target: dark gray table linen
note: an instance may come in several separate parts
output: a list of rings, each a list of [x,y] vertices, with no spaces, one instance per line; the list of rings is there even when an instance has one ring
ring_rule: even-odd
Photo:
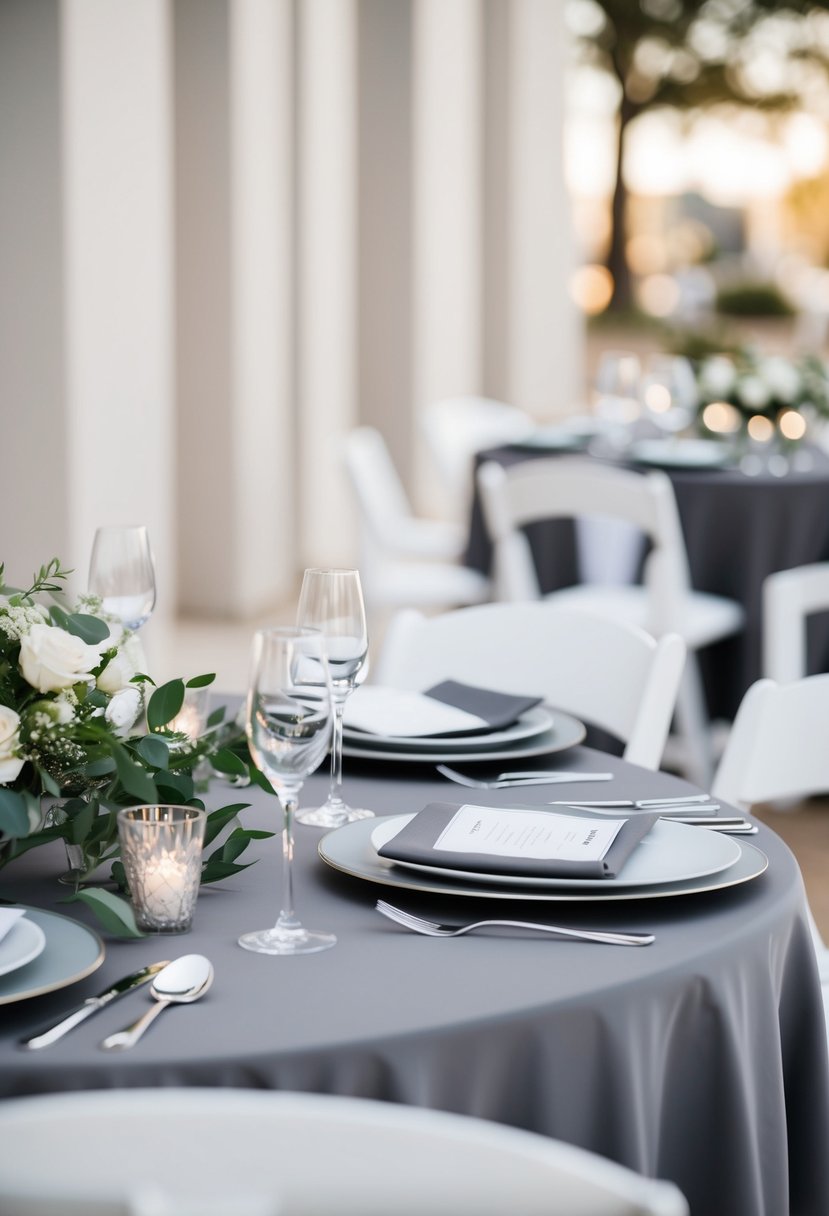
[[[726,596],[741,603],[746,615],[744,631],[700,652],[700,663],[710,715],[732,720],[747,688],[762,675],[762,583],[770,573],[829,558],[829,457],[816,448],[811,454],[815,465],[809,470],[792,469],[784,478],[765,473],[749,477],[737,468],[699,469],[665,468],[675,492],[688,555],[692,586],[697,590]],[[535,524],[527,530],[543,592],[578,582],[578,563],[574,530],[569,520]],[[491,561],[491,549],[477,492],[473,499],[465,561],[470,566],[488,573]],[[829,670],[829,617],[823,616],[810,623],[808,646],[809,671]],[[505,466],[550,455],[518,446],[497,448],[480,453],[478,461],[495,460]]]
[[[213,1085],[325,1092],[370,1097],[485,1117],[580,1144],[645,1174],[673,1179],[688,1197],[694,1216],[823,1216],[829,1209],[829,1087],[824,1020],[800,872],[787,847],[766,826],[752,839],[771,859],[767,874],[739,888],[673,899],[571,904],[431,897],[373,885],[331,870],[316,857],[319,830],[297,827],[296,903],[304,924],[337,932],[338,945],[325,953],[286,959],[250,954],[236,945],[238,934],[274,923],[279,897],[279,840],[257,844],[258,862],[236,879],[201,893],[191,934],[108,943],[105,963],[93,976],[62,991],[0,1008],[0,1095],[108,1087]],[[200,1003],[169,1009],[133,1051],[112,1055],[97,1050],[100,1040],[132,1020],[151,1000],[146,991],[128,996],[38,1054],[20,1051],[15,1043],[124,974],[150,961],[202,952],[215,964],[215,985]],[[378,896],[433,917],[462,921],[495,913],[579,926],[654,931],[656,944],[638,949],[525,937],[478,935],[445,941],[416,936],[382,918],[373,907]],[[380,814],[415,812],[432,799],[464,801],[463,793],[425,765],[346,765],[347,798]],[[93,921],[84,907],[59,903],[66,890],[53,881],[64,865],[60,851],[41,848],[0,873],[0,895]],[[687,783],[578,747],[566,753],[567,769],[615,770],[616,780],[596,787],[595,797],[635,797],[688,792]],[[213,790],[210,804],[249,799],[246,825],[277,827],[277,810],[261,791]],[[552,798],[588,797],[591,786],[560,786],[522,789],[521,801],[537,806]],[[311,806],[325,797],[326,773],[309,780],[302,803]],[[508,805],[511,791],[476,791],[476,802]]]

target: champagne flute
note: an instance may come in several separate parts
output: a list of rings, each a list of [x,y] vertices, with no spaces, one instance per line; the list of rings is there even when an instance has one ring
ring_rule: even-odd
[[[155,605],[156,593],[154,564],[147,529],[143,526],[111,526],[97,528],[91,556],[88,583],[89,592],[100,598],[104,613],[119,620],[125,629],[136,631],[149,619]]]
[[[319,765],[327,750],[331,731],[331,690],[323,639],[319,631],[301,628],[274,628],[256,632],[253,649],[253,668],[246,709],[246,732],[252,760],[275,788],[283,812],[282,835],[282,901],[278,919],[272,928],[248,932],[238,939],[240,945],[249,951],[277,955],[293,955],[321,951],[336,944],[334,934],[304,928],[294,912],[292,866],[294,848],[293,821],[303,780]]]
[[[618,452],[624,448],[628,441],[630,428],[640,415],[639,386],[641,374],[640,360],[635,353],[624,351],[607,351],[602,353],[597,369],[595,385],[595,412],[606,428],[605,438],[611,449]]]
[[[312,569],[305,570],[300,595],[297,620],[299,625],[318,629],[324,636],[331,680],[334,723],[331,753],[331,777],[328,798],[321,807],[301,810],[296,819],[306,825],[331,828],[359,819],[373,817],[373,811],[348,806],[342,797],[342,737],[345,702],[357,683],[365,676],[367,668],[368,642],[365,608],[359,573],[353,569]]]
[[[669,435],[677,435],[689,427],[694,417],[697,395],[694,373],[690,363],[685,357],[660,354],[653,354],[647,359],[642,385],[642,397],[645,408],[656,427]]]

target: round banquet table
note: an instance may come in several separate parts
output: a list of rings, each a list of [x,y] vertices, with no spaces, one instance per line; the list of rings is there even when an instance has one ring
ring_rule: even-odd
[[[696,1216],[824,1216],[829,1209],[829,1089],[824,1018],[800,872],[788,848],[763,825],[749,840],[768,856],[768,871],[743,885],[683,897],[581,903],[501,901],[396,890],[336,871],[318,858],[319,830],[297,827],[296,904],[305,925],[336,931],[338,944],[324,953],[285,959],[250,954],[236,945],[238,934],[273,923],[278,904],[279,838],[254,844],[255,864],[233,879],[201,893],[189,935],[106,941],[106,960],[97,972],[62,990],[1,1007],[0,1096],[132,1086],[231,1086],[355,1095],[474,1115],[558,1137],[680,1186]],[[32,1034],[133,969],[190,952],[205,953],[216,967],[213,987],[198,1004],[167,1010],[133,1051],[105,1054],[99,1041],[133,1020],[150,1000],[146,987],[115,1002],[47,1049],[28,1053],[16,1047],[19,1036]],[[409,933],[374,911],[378,896],[438,918],[476,919],[488,912],[567,924],[654,931],[657,941],[644,949],[527,936],[478,935],[439,941]],[[346,761],[346,795],[381,815],[416,811],[431,800],[464,802],[466,791],[440,777],[430,765]],[[569,769],[613,770],[613,783],[530,787],[520,793],[525,805],[566,797],[635,797],[688,792],[688,784],[665,773],[647,772],[585,746],[553,756]],[[94,923],[85,907],[61,903],[60,854],[49,846],[23,856],[1,873],[1,896]],[[208,805],[249,800],[245,826],[276,827],[274,800],[259,791],[212,786]],[[328,780],[319,773],[306,784],[305,806],[323,798]],[[509,792],[473,791],[479,804],[509,805]]]
[[[792,469],[783,478],[766,472],[750,477],[736,467],[706,468],[664,468],[674,488],[687,549],[692,586],[697,590],[725,596],[742,604],[746,625],[741,633],[699,652],[699,660],[711,717],[732,720],[747,688],[762,675],[762,584],[771,572],[829,559],[829,455],[813,448],[811,469]],[[569,520],[534,524],[527,531],[544,593],[578,582],[579,572],[575,534]],[[488,574],[491,562],[491,547],[476,489],[473,495],[465,563]],[[829,618],[820,615],[809,622],[808,659],[809,671],[829,671]],[[529,446],[511,445],[480,452],[477,463],[492,459],[504,465],[556,455]]]

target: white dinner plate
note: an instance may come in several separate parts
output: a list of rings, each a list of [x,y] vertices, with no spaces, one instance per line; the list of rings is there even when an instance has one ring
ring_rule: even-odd
[[[694,826],[661,819],[636,847],[617,877],[595,879],[507,875],[481,871],[476,872],[395,860],[392,864],[462,882],[468,881],[520,888],[583,890],[652,886],[697,879],[721,872],[737,862],[741,848],[735,839],[720,833],[706,831]],[[369,839],[376,852],[391,840],[414,816],[402,815],[377,821]]]
[[[367,745],[375,750],[416,751],[443,752],[480,751],[495,747],[505,746],[535,737],[552,729],[555,723],[551,712],[541,707],[535,707],[522,714],[516,722],[507,727],[466,736],[456,735],[452,737],[428,736],[387,736],[345,728],[343,732],[344,741],[357,747]]]
[[[40,926],[26,916],[21,916],[0,941],[0,976],[5,975],[26,965],[38,956],[44,949],[46,942],[45,934]]]
[[[540,427],[521,439],[513,442],[508,446],[547,452],[560,452],[583,451],[591,441],[593,434],[582,431],[575,431],[562,426]]]
[[[372,742],[355,743],[350,740],[344,741],[343,755],[351,758],[431,764],[452,762],[481,763],[503,760],[515,760],[563,751],[582,742],[586,734],[585,726],[578,719],[554,709],[554,723],[552,728],[510,745],[491,744],[491,739],[486,747],[468,747],[469,740],[455,740],[454,748],[421,750],[409,748],[374,746]],[[476,735],[475,744],[480,740]]]
[[[25,920],[31,920],[45,934],[45,945],[41,952],[24,967],[0,977],[0,1005],[20,1001],[68,986],[84,978],[96,970],[103,962],[105,953],[102,939],[88,927],[65,916],[27,906]]]
[[[711,468],[720,467],[733,463],[734,457],[729,447],[720,441],[703,439],[643,439],[631,443],[625,455],[636,463],[652,465],[659,467],[690,468]]]
[[[602,880],[599,888],[578,889],[552,888],[545,889],[505,887],[468,881],[461,882],[435,875],[407,870],[379,857],[371,842],[371,836],[378,824],[377,819],[356,821],[329,833],[320,840],[318,850],[321,859],[332,868],[351,876],[386,886],[442,896],[455,896],[496,900],[556,902],[613,901],[664,898],[715,891],[744,883],[760,876],[768,868],[768,859],[760,849],[743,841],[734,841],[739,850],[739,859],[726,869],[717,873],[683,881],[634,887],[615,887],[610,880]],[[705,833],[707,829],[690,826],[689,831]]]

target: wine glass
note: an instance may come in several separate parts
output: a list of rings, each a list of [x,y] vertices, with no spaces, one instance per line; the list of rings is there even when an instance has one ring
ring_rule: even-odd
[[[630,427],[637,419],[640,413],[639,390],[641,367],[639,358],[635,353],[623,351],[607,351],[602,353],[597,369],[595,385],[595,414],[606,425],[605,437],[611,448],[618,451],[624,448],[628,440]]]
[[[696,383],[691,363],[685,357],[660,354],[655,354],[648,357],[642,382],[642,399],[646,412],[658,429],[670,435],[677,435],[691,425],[694,417],[697,396]]]
[[[328,798],[321,807],[301,810],[296,819],[306,825],[332,828],[359,819],[373,817],[373,811],[348,806],[342,796],[342,736],[345,702],[357,683],[365,676],[367,668],[368,642],[365,608],[359,573],[353,569],[311,569],[305,570],[300,595],[297,619],[298,624],[318,629],[324,636],[331,680],[334,722],[331,752],[331,777]]]
[[[88,583],[89,592],[100,598],[104,613],[119,620],[125,629],[136,631],[149,619],[154,607],[156,596],[154,564],[147,529],[143,526],[110,526],[97,528],[91,555]]]
[[[303,780],[317,767],[327,752],[331,731],[331,690],[323,637],[317,630],[298,628],[274,628],[259,630],[254,637],[253,667],[246,708],[246,732],[252,760],[276,790],[283,813],[282,838],[282,901],[278,919],[272,928],[249,932],[237,939],[244,949],[265,954],[292,955],[321,951],[336,944],[334,934],[304,928],[295,914],[293,904],[292,862],[294,848],[293,821]]]

